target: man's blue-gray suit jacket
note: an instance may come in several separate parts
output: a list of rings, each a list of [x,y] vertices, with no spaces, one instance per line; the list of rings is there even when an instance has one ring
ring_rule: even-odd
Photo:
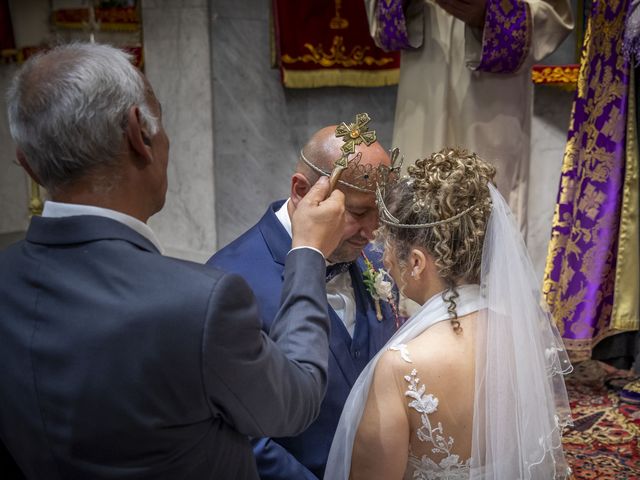
[[[145,238],[114,220],[93,215],[59,218],[33,218],[25,239],[0,253],[0,439],[28,479],[257,479],[256,465],[247,436],[288,436],[302,432],[317,415],[327,382],[328,320],[322,255],[310,249],[293,250],[287,257],[281,306],[269,337],[262,331],[258,307],[250,289],[240,277],[197,264],[165,257]]]

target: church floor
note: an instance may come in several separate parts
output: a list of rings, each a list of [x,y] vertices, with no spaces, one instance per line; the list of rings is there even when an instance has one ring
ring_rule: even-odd
[[[640,480],[640,405],[621,401],[621,392],[624,398],[629,390],[624,388],[634,379],[615,377],[606,374],[596,361],[587,361],[576,365],[573,373],[566,378],[567,388],[574,420],[574,426],[565,430],[563,440],[565,454],[573,471],[573,480],[591,479],[606,480]]]

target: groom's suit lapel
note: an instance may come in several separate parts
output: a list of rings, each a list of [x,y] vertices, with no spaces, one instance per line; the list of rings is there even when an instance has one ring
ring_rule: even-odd
[[[259,229],[275,263],[281,266],[281,276],[283,280],[285,259],[291,247],[291,238],[274,213],[283,205],[284,201],[280,201],[272,204],[258,224]],[[351,338],[344,325],[332,307],[328,306],[329,315],[331,320],[331,332],[329,342],[330,349],[341,371],[349,385],[353,385],[359,373],[350,354],[351,344]]]
[[[258,227],[275,263],[282,265],[281,274],[282,278],[284,274],[284,266],[286,257],[291,247],[291,238],[276,216],[276,211],[283,205],[284,201],[279,201],[270,205],[268,210],[258,223]]]

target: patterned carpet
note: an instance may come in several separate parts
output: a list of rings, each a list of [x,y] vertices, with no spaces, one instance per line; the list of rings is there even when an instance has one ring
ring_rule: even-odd
[[[640,480],[640,405],[621,401],[621,392],[626,399],[629,392],[623,388],[633,379],[608,376],[596,361],[588,361],[575,365],[575,370],[566,380],[575,425],[565,431],[563,438],[564,450],[576,480],[588,479],[609,480]]]

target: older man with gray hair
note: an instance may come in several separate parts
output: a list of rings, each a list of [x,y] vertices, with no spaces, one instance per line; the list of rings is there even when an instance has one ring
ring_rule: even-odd
[[[326,180],[312,189],[293,218],[293,245],[287,256],[280,310],[269,337],[263,333],[253,293],[240,277],[189,262],[161,256],[159,243],[145,221],[163,207],[167,186],[168,139],[161,122],[161,108],[148,82],[123,52],[105,45],[75,44],[59,47],[28,61],[18,73],[8,93],[10,126],[20,164],[52,194],[41,217],[33,217],[25,240],[0,253],[0,454],[7,451],[28,479],[156,479],[257,479],[256,468],[247,436],[278,436],[299,434],[316,418],[327,383],[329,321],[326,308],[325,259],[336,248],[344,222],[344,198],[341,192],[330,193]]]

